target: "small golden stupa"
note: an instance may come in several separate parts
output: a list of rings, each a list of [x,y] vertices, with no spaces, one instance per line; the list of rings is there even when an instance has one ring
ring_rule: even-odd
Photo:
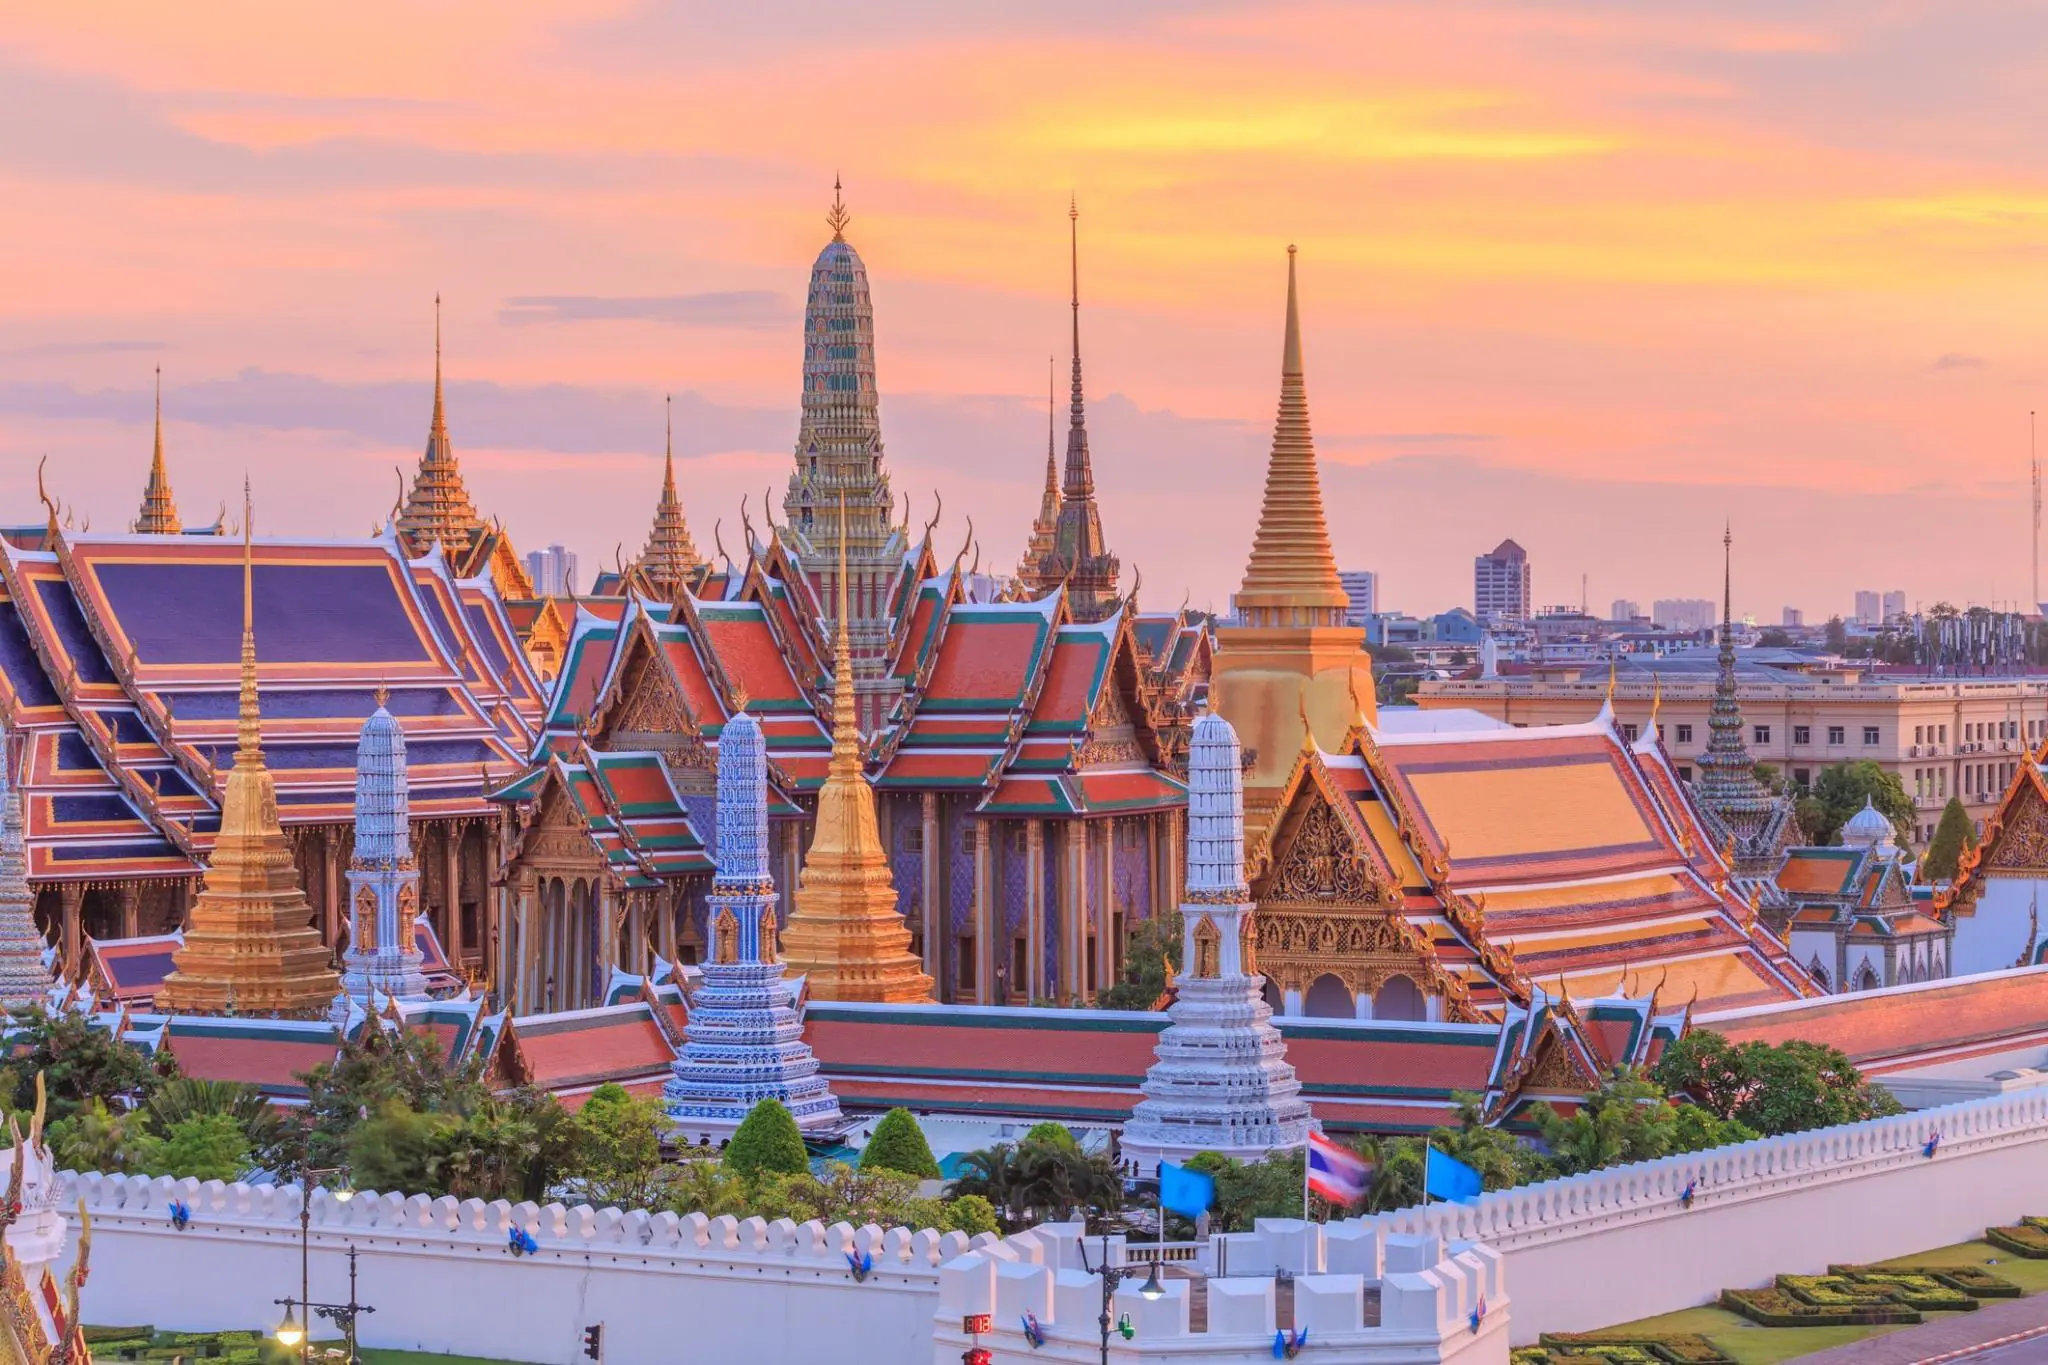
[[[835,628],[833,753],[826,780],[819,792],[814,836],[803,862],[792,914],[780,937],[781,956],[789,975],[805,975],[810,999],[891,1003],[930,1001],[934,984],[910,949],[910,933],[898,905],[887,853],[880,839],[873,793],[864,775],[856,717],[854,677],[848,630],[847,557],[842,508],[837,585],[839,611]]]
[[[293,853],[279,822],[274,782],[262,752],[253,621],[252,521],[245,488],[243,567],[243,624],[238,739],[235,762],[226,779],[220,827],[198,897],[191,908],[182,946],[173,954],[173,968],[156,996],[158,1008],[168,1013],[307,1018],[327,1016],[340,987],[326,947],[312,924],[312,907],[299,883]]]

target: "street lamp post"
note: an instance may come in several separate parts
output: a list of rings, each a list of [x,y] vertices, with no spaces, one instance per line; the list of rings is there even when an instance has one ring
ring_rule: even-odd
[[[334,1323],[345,1332],[349,1365],[359,1365],[357,1322],[360,1315],[375,1312],[374,1307],[357,1302],[357,1250],[352,1242],[347,1249],[349,1268],[349,1296],[346,1304],[325,1304],[287,1298],[274,1301],[286,1308],[285,1318],[276,1331],[276,1339],[288,1348],[298,1345],[303,1362],[309,1350],[312,1318],[317,1315]],[[303,1325],[294,1316],[295,1307],[306,1312]]]
[[[322,1177],[341,1176],[331,1192],[336,1201],[346,1203],[353,1195],[345,1168],[310,1168],[301,1172],[302,1199],[299,1217],[302,1272],[301,1294],[295,1301],[289,1297],[273,1301],[288,1308],[286,1315],[276,1332],[277,1339],[288,1348],[295,1345],[299,1346],[301,1365],[307,1365],[310,1352],[311,1309],[310,1298],[310,1213],[312,1192],[321,1187]],[[295,1322],[291,1309],[294,1305],[308,1312],[308,1319],[302,1326]],[[351,1303],[354,1298],[355,1250],[350,1245]]]
[[[1099,1277],[1102,1283],[1102,1306],[1099,1318],[1101,1365],[1108,1365],[1110,1332],[1113,1324],[1112,1314],[1115,1291],[1123,1281],[1136,1278],[1140,1272],[1136,1267],[1112,1265],[1110,1261],[1108,1236],[1105,1232],[1102,1236],[1100,1264],[1089,1265],[1084,1237],[1077,1238],[1084,1271]],[[1164,1296],[1165,1290],[1159,1279],[1160,1263],[1155,1259],[1149,1263],[1149,1274],[1139,1290],[1140,1296],[1148,1300],[1156,1300]]]

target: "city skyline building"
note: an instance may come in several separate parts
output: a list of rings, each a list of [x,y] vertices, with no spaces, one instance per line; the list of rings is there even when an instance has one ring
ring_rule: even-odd
[[[1366,625],[1367,619],[1379,613],[1378,572],[1370,570],[1339,571],[1338,578],[1348,598],[1347,624],[1362,627]]]
[[[1614,599],[1611,608],[1610,619],[1619,622],[1633,621],[1642,615],[1639,603],[1629,599]]]
[[[1703,632],[1713,627],[1718,611],[1717,604],[1710,599],[1658,599],[1653,602],[1651,617],[1654,625],[1663,630],[1685,633]]]
[[[1479,621],[1520,624],[1531,618],[1533,601],[1530,567],[1526,551],[1512,539],[1504,539],[1492,552],[1474,557],[1474,612]]]
[[[1803,628],[1805,623],[1803,611],[1798,608],[1787,606],[1782,609],[1781,626],[1788,628]]]
[[[1883,617],[1882,597],[1878,592],[1869,590],[1857,590],[1854,594],[1854,602],[1852,618],[1857,623],[1867,625],[1881,624]]]
[[[536,594],[542,597],[570,597],[576,594],[577,555],[559,543],[526,554],[525,563]]]

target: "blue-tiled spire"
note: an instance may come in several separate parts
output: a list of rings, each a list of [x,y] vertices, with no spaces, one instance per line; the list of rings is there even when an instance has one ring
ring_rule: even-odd
[[[336,1018],[344,1017],[350,1000],[374,1008],[377,998],[426,999],[428,993],[415,931],[419,914],[420,876],[410,844],[408,774],[404,733],[379,690],[376,707],[360,733],[357,758],[354,853],[346,874],[349,887],[349,943],[343,959],[342,997],[336,1001]]]
[[[711,953],[691,999],[685,1044],[663,1093],[680,1140],[732,1132],[756,1102],[773,1097],[789,1109],[801,1129],[815,1134],[841,1127],[841,1112],[803,1035],[792,983],[785,981],[776,946],[776,888],[770,872],[765,744],[759,723],[742,709],[728,721],[720,736],[717,761],[717,866],[707,906]]]

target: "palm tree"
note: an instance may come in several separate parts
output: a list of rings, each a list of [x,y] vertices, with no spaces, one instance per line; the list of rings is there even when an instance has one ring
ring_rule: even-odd
[[[251,1152],[266,1165],[271,1165],[294,1130],[290,1119],[271,1104],[258,1087],[238,1082],[179,1077],[164,1082],[147,1101],[146,1108],[153,1129],[167,1135],[179,1122],[222,1114],[236,1121],[247,1138]]]

